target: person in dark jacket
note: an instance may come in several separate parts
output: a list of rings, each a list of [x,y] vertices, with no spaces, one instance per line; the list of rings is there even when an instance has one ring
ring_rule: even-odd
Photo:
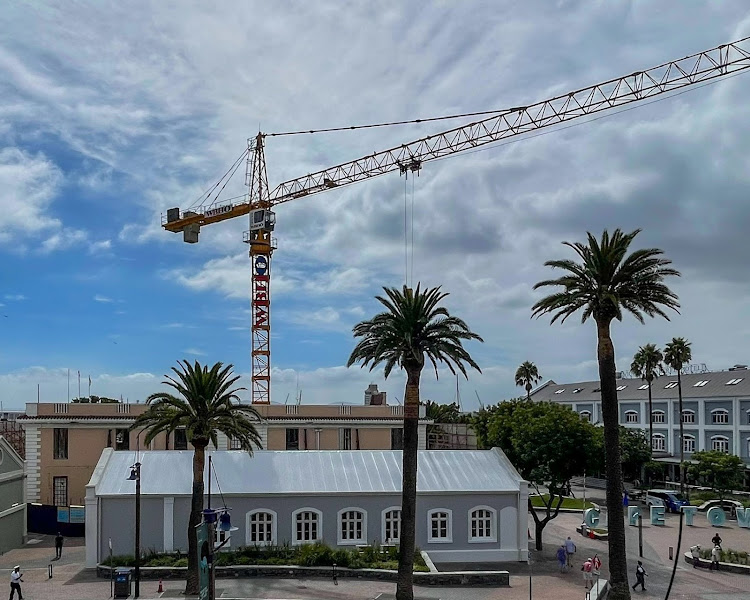
[[[60,559],[61,557],[64,539],[60,531],[55,538],[56,559]]]

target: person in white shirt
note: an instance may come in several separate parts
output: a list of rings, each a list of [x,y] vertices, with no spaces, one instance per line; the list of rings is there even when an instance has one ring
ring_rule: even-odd
[[[693,560],[693,567],[696,568],[699,566],[700,560],[700,545],[695,545],[690,548],[691,555]]]
[[[711,552],[711,556],[712,560],[710,568],[712,570],[719,570],[719,565],[721,553],[721,548],[717,545],[715,545]]]
[[[11,573],[10,585],[11,589],[9,600],[13,600],[14,596],[17,590],[18,594],[19,600],[23,600],[23,598],[20,584],[23,580],[22,579],[22,575],[20,572],[20,566],[16,565]]]

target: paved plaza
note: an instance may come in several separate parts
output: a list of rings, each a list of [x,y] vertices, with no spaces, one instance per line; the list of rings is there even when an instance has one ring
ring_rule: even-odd
[[[551,522],[544,531],[545,549],[541,553],[533,552],[531,570],[526,564],[513,563],[493,566],[511,571],[511,586],[507,588],[481,587],[417,587],[415,597],[433,600],[525,600],[529,598],[529,570],[532,574],[532,599],[539,600],[585,599],[585,591],[580,567],[583,561],[596,552],[603,560],[602,577],[608,578],[607,543],[582,537],[573,531],[580,522],[580,513],[566,513]],[[8,580],[11,567],[20,563],[24,572],[24,597],[28,600],[106,599],[110,597],[110,583],[83,569],[84,551],[81,540],[67,539],[61,561],[50,561],[54,554],[51,538],[46,537],[36,544],[31,544],[0,556],[0,574]],[[340,578],[337,586],[329,579],[296,579],[252,578],[252,579],[217,579],[217,598],[247,598],[277,600],[367,600],[394,593],[395,583]],[[677,600],[750,600],[750,576],[697,569],[680,559],[671,598]],[[676,516],[668,515],[666,527],[644,526],[644,565],[649,575],[646,580],[647,592],[633,592],[633,598],[664,598],[673,564],[668,558],[670,545],[676,550],[678,529]],[[693,527],[684,527],[683,552],[696,542],[707,547],[716,529],[708,527],[703,515],[698,514]],[[146,599],[183,597],[184,581],[164,580],[164,594],[157,594],[158,581],[146,580],[141,583],[141,598]],[[558,574],[554,551],[569,534],[578,546],[574,568],[566,574]],[[750,531],[741,529],[732,523],[720,530],[725,548],[750,550]],[[638,529],[626,527],[631,580],[638,555]],[[53,578],[48,577],[48,564],[53,564]]]

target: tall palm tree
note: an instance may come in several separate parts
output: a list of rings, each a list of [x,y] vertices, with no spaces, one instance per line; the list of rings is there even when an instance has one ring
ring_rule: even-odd
[[[193,479],[191,509],[188,526],[188,563],[186,595],[197,595],[199,591],[199,563],[196,526],[200,523],[204,498],[204,483],[205,449],[211,443],[217,447],[217,433],[221,432],[239,442],[241,448],[252,454],[253,447],[261,448],[261,439],[255,427],[261,418],[258,412],[250,406],[239,404],[237,393],[245,388],[232,388],[239,378],[232,373],[233,365],[224,366],[219,362],[210,367],[201,366],[197,360],[193,366],[187,361],[178,361],[179,368],[171,367],[177,378],[167,375],[164,384],[174,389],[178,395],[164,391],[151,394],[146,401],[150,408],[135,420],[130,430],[146,428],[146,444],[150,443],[159,433],[164,432],[168,435],[179,428],[184,428],[188,442],[194,447],[193,462]]]
[[[680,337],[675,337],[665,347],[664,357],[665,363],[677,372],[678,384],[678,399],[680,454],[680,490],[684,495],[684,481],[685,477],[684,458],[683,417],[683,406],[681,386],[681,371],[685,364],[689,363],[692,358],[690,342]]]
[[[470,330],[464,321],[450,314],[440,303],[448,294],[440,291],[440,286],[421,291],[418,283],[416,290],[404,286],[402,292],[395,288],[384,288],[385,297],[375,296],[386,309],[369,320],[358,323],[353,329],[354,338],[361,338],[350,355],[347,366],[360,362],[371,370],[383,363],[385,378],[397,366],[405,371],[407,378],[405,390],[402,483],[402,503],[399,566],[396,596],[398,600],[413,600],[413,563],[415,547],[415,525],[419,400],[419,390],[421,374],[427,359],[432,364],[438,377],[438,363],[446,365],[454,375],[457,369],[467,378],[466,364],[481,372],[479,367],[462,345],[465,340],[482,340],[480,336]]]
[[[524,361],[518,368],[515,374],[515,385],[525,388],[527,395],[527,400],[530,400],[530,392],[534,384],[535,384],[542,379],[535,364],[529,361]]]
[[[631,371],[635,376],[640,378],[648,383],[649,434],[650,446],[653,455],[653,419],[652,396],[652,383],[660,374],[664,374],[663,362],[664,358],[661,351],[657,348],[655,344],[647,344],[640,347],[634,356],[631,366]]]
[[[624,310],[630,313],[640,322],[644,322],[644,315],[668,317],[662,308],[679,309],[678,298],[663,282],[666,277],[680,274],[669,266],[672,262],[662,257],[663,251],[656,249],[641,249],[628,254],[630,244],[641,230],[625,233],[617,229],[610,235],[606,229],[598,241],[591,233],[587,234],[588,244],[563,242],[576,253],[581,262],[566,259],[547,261],[544,265],[567,272],[561,278],[538,282],[533,289],[551,286],[564,288],[536,302],[532,309],[532,317],[552,313],[551,324],[558,320],[562,321],[582,309],[581,322],[593,318],[596,324],[598,344],[597,351],[604,427],[607,486],[606,499],[608,514],[608,539],[610,568],[611,600],[630,599],[630,590],[628,583],[622,496],[622,476],[619,434],[616,369],[614,348],[610,333],[611,324],[614,319],[622,320]]]

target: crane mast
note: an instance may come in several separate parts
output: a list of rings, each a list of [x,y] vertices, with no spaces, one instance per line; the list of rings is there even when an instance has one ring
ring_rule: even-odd
[[[197,243],[202,226],[249,214],[250,227],[243,240],[249,244],[252,269],[252,403],[270,404],[270,305],[270,281],[271,257],[277,245],[271,235],[275,227],[275,205],[396,171],[403,173],[420,170],[424,162],[464,152],[590,115],[646,100],[696,84],[703,84],[750,68],[750,36],[742,39],[618,78],[583,88],[530,105],[500,111],[486,118],[284,182],[272,190],[268,187],[264,149],[266,134],[260,133],[248,144],[246,179],[248,190],[246,201],[237,203],[213,201],[182,212],[177,208],[169,209],[161,224],[168,232],[183,232],[184,242]]]

